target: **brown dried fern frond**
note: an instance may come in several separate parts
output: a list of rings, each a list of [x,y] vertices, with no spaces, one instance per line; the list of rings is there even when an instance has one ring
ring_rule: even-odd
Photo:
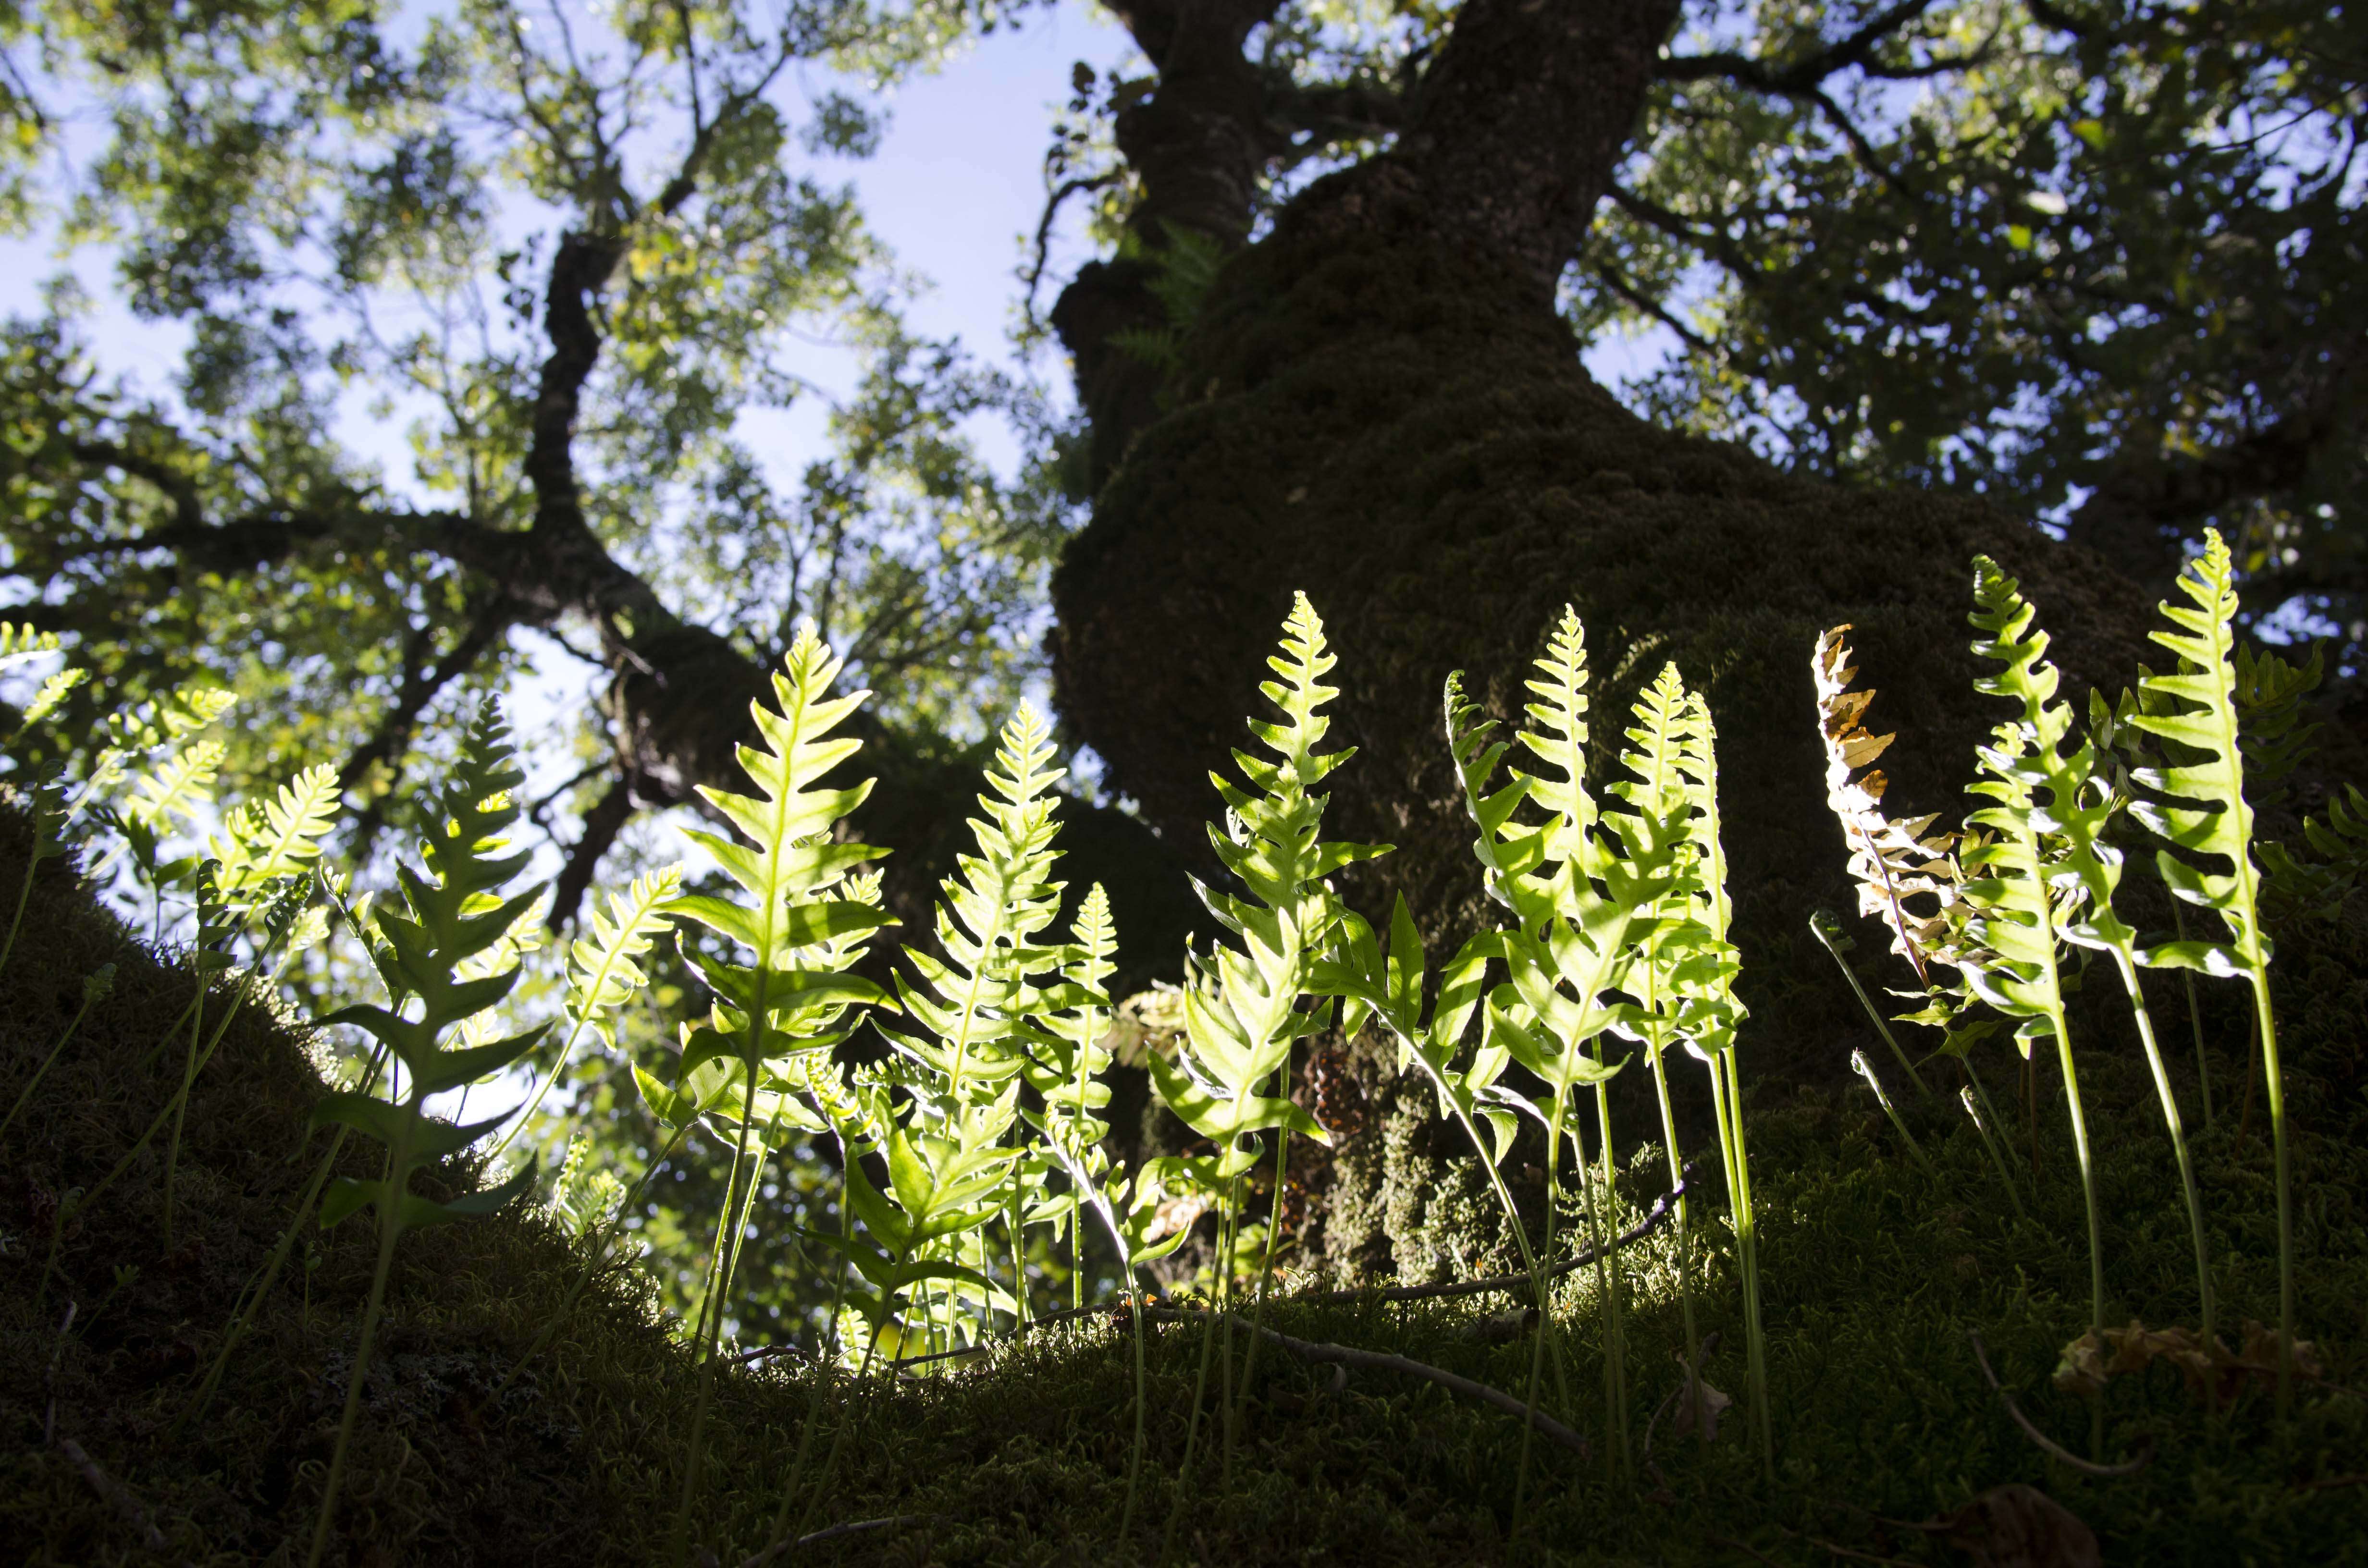
[[[1893,822],[1880,807],[1889,779],[1873,766],[1896,737],[1870,734],[1861,720],[1875,692],[1847,689],[1858,672],[1841,635],[1851,628],[1846,622],[1819,634],[1811,658],[1826,765],[1827,800],[1844,830],[1860,912],[1881,919],[1893,935],[1892,949],[1907,958],[1927,988],[1930,987],[1930,960],[1948,961],[1956,945],[1951,913],[1960,872],[1951,851],[1961,835],[1951,831],[1926,836],[1938,813]],[[1907,901],[1926,892],[1937,896],[1939,910],[1924,915],[1908,907]]]

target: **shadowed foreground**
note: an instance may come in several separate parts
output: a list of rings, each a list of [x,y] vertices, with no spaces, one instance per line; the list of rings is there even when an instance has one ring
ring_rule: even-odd
[[[2364,1003],[2358,964],[2289,950],[2304,1322],[2325,1377],[2302,1388],[2294,1431],[2272,1437],[2266,1388],[2248,1385],[2215,1428],[2168,1367],[2115,1380],[2108,1394],[2104,1456],[2152,1455],[2132,1477],[2083,1477],[2022,1436],[1980,1379],[1964,1332],[1976,1327],[2026,1411],[2060,1444],[2087,1451],[2086,1405],[2047,1386],[2058,1348],[2086,1317],[2078,1185],[2045,1093],[2039,1197],[2021,1223],[1963,1119],[1907,1108],[1936,1171],[1918,1170],[1868,1101],[1817,1092],[1754,1108],[1778,1478],[1764,1483],[1738,1410],[1706,1449],[1671,1425],[1679,1335],[1670,1232],[1638,1245],[1631,1315],[1633,1479],[1615,1474],[1607,1449],[1595,1287],[1587,1269],[1565,1281],[1566,1394],[1548,1403],[1591,1444],[1588,1458],[1537,1444],[1521,1547],[1508,1542],[1521,1432],[1516,1420],[1394,1373],[1309,1364],[1267,1346],[1232,1435],[1203,1420],[1193,1477],[1178,1487],[1203,1341],[1195,1323],[1154,1329],[1144,1471],[1130,1537],[1118,1540],[1133,1427],[1132,1349],[1119,1312],[1039,1331],[965,1370],[828,1389],[791,1517],[811,1537],[797,1562],[1088,1563],[1187,1562],[1843,1562],[1836,1548],[1896,1561],[2049,1565],[2089,1563],[2081,1527],[2001,1484],[2035,1486],[2092,1531],[2105,1562],[2368,1561],[2368,1371],[2358,1313],[2368,1294],[2368,1107],[2356,1046]],[[35,1564],[299,1562],[313,1522],[375,1244],[367,1224],[309,1233],[204,1415],[174,1433],[247,1279],[282,1233],[320,1146],[303,1118],[321,1087],[301,1028],[250,1012],[197,1085],[176,1180],[175,1236],[162,1236],[162,1151],[151,1148],[85,1210],[72,1206],[137,1140],[178,1084],[180,1044],[154,1051],[196,983],[185,969],[154,960],[54,862],[45,868],[0,984],[0,1104],[12,1102],[81,1003],[83,975],[111,960],[119,974],[0,1148],[0,1532]],[[566,1293],[581,1248],[540,1210],[518,1205],[489,1221],[406,1235],[329,1561],[358,1565],[664,1562],[694,1370],[628,1267],[606,1272],[527,1373],[495,1391]],[[2117,1307],[2157,1328],[2192,1318],[2183,1217],[2136,1062],[2100,1054],[2091,1068]],[[721,1379],[693,1561],[740,1563],[768,1539],[812,1404],[813,1373],[783,1355]],[[1532,1352],[1501,1299],[1270,1306],[1269,1322],[1297,1337],[1395,1353],[1518,1392]],[[2226,1116],[2199,1148],[2224,1269],[2224,1321],[2272,1315],[2274,1252],[2265,1139]],[[1701,1326],[1724,1333],[1707,1381],[1734,1392],[1744,1382],[1731,1251],[1709,1235]],[[23,823],[0,817],[0,889],[22,878]],[[1659,1193],[1649,1146],[1632,1164],[1636,1210]],[[63,1194],[69,1197],[55,1272],[40,1282]]]

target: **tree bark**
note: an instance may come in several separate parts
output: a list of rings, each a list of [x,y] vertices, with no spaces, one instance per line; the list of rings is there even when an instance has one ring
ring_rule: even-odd
[[[1595,784],[1611,778],[1630,701],[1668,660],[1706,693],[1721,731],[1722,799],[1745,971],[1747,1068],[1765,1077],[1834,1079],[1864,1020],[1804,927],[1813,907],[1850,908],[1840,834],[1826,808],[1808,655],[1818,630],[1850,621],[1880,730],[1903,733],[1886,762],[1901,812],[1958,810],[1975,744],[2004,713],[1970,691],[1968,562],[1977,551],[1998,558],[2039,607],[2076,701],[2086,680],[2129,681],[2153,598],[2094,558],[1972,502],[1918,492],[1843,490],[1783,475],[1743,451],[1656,429],[1626,412],[1589,379],[1553,304],[1553,285],[1609,183],[1676,6],[1654,0],[1588,5],[1469,0],[1415,99],[1400,145],[1311,187],[1225,268],[1188,338],[1165,414],[1135,434],[1055,576],[1057,702],[1171,843],[1197,846],[1216,802],[1205,781],[1236,744],[1292,589],[1304,588],[1326,620],[1340,661],[1334,734],[1360,755],[1334,778],[1326,836],[1395,843],[1396,853],[1348,884],[1352,902],[1379,915],[1403,891],[1432,943],[1452,941],[1485,919],[1467,820],[1441,735],[1440,686],[1454,669],[1500,718],[1519,717],[1526,666],[1565,603],[1585,619],[1593,672]],[[1361,1047],[1349,1056],[1369,1106],[1331,1167],[1319,1247],[1336,1272],[1434,1273],[1469,1243],[1449,1233],[1470,1175],[1441,1161],[1467,1153],[1433,1131],[1429,1090],[1398,1085],[1388,1053]],[[1885,944],[1870,930],[1861,954],[1870,971]]]

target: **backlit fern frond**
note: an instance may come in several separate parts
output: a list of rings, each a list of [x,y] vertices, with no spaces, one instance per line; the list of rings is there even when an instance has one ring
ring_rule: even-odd
[[[338,775],[333,767],[318,766],[304,768],[269,798],[234,812],[211,845],[222,868],[222,880],[225,888],[245,891],[284,877],[303,874],[317,865],[324,839],[336,821],[339,806]]]
[[[2221,915],[2231,939],[2226,945],[2183,941],[2158,945],[2143,955],[2146,962],[2243,976],[2252,986],[2274,1153],[2280,1243],[2281,1321],[2277,1404],[2282,1419],[2290,1406],[2294,1325],[2290,1154],[2284,1130],[2283,1080],[2267,974],[2272,948],[2260,920],[2260,872],[2253,858],[2253,812],[2245,792],[2246,761],[2240,732],[2233,649],[2237,597],[2229,550],[2217,530],[2208,530],[2204,554],[2189,562],[2177,584],[2187,604],[2166,602],[2159,608],[2173,626],[2149,634],[2181,661],[2179,672],[2147,677],[2142,684],[2159,710],[2133,715],[2134,726],[2185,749],[2198,760],[2138,769],[2132,813],[2173,847],[2157,851],[2157,864],[2174,895]],[[2224,862],[2226,871],[2200,868],[2172,849]]]
[[[757,793],[750,795],[701,785],[700,795],[745,835],[745,843],[705,829],[686,830],[739,887],[742,900],[702,894],[678,894],[666,910],[707,926],[742,952],[729,954],[686,943],[685,954],[717,997],[711,1027],[697,1032],[677,1070],[690,1074],[711,1055],[729,1055],[745,1070],[752,1094],[765,1061],[791,1052],[824,1048],[845,1037],[849,1007],[887,1000],[875,985],[848,972],[860,950],[837,942],[894,923],[879,905],[835,895],[853,869],[886,851],[834,837],[833,829],[870,794],[871,779],[844,789],[816,788],[825,775],[857,753],[860,742],[830,734],[869,695],[828,696],[841,664],[807,621],[771,678],[776,708],[754,701],[749,707],[761,744],[740,746],[737,758]]]
[[[1936,814],[1894,822],[1880,805],[1889,781],[1882,770],[1870,767],[1896,737],[1870,734],[1862,718],[1876,692],[1848,689],[1858,672],[1840,633],[1851,630],[1847,622],[1820,633],[1814,647],[1812,667],[1825,754],[1827,803],[1843,827],[1861,914],[1881,919],[1893,935],[1893,950],[1907,958],[1924,984],[1931,985],[1929,964],[1947,946],[1952,926],[1945,909],[1954,897],[1955,868],[1948,857],[1957,835],[1927,835]],[[1939,897],[1942,913],[1920,914],[1907,901],[1926,892]]]
[[[1295,1041],[1320,1027],[1322,1009],[1301,1006],[1314,991],[1312,973],[1340,908],[1325,880],[1347,865],[1387,852],[1385,846],[1324,841],[1320,825],[1328,799],[1313,789],[1353,755],[1353,748],[1318,752],[1330,722],[1318,711],[1338,693],[1322,679],[1336,665],[1313,607],[1302,593],[1285,622],[1281,650],[1267,662],[1280,678],[1260,683],[1259,691],[1283,715],[1281,723],[1249,721],[1250,733],[1274,757],[1235,748],[1232,756],[1247,787],[1211,775],[1229,810],[1227,829],[1210,826],[1211,846],[1247,891],[1239,898],[1195,884],[1204,904],[1242,945],[1216,944],[1206,955],[1188,955],[1184,1040],[1174,1057],[1152,1056],[1152,1075],[1165,1103],[1195,1131],[1217,1142],[1220,1152],[1197,1168],[1211,1184],[1231,1183],[1256,1159],[1241,1140],[1263,1130],[1295,1131],[1328,1144],[1329,1135],[1304,1109],[1261,1090],[1285,1067]]]

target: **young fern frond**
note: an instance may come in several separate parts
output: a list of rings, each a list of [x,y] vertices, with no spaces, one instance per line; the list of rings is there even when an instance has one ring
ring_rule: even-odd
[[[1976,690],[2020,703],[2032,783],[2047,793],[2041,835],[2046,842],[2049,881],[2077,889],[2078,907],[2067,908],[2058,925],[2064,939],[2110,954],[2121,977],[2171,1139],[2188,1207],[2204,1337],[2209,1342],[2217,1318],[2200,1194],[2179,1108],[2140,985],[2137,933],[2119,918],[2112,903],[2122,873],[2122,853],[2104,839],[2105,829],[2122,803],[2109,778],[2100,775],[2096,744],[2085,735],[2066,751],[2074,728],[2070,705],[2056,700],[2059,673],[2044,657],[2049,638],[2034,626],[2035,609],[2020,596],[2017,583],[1985,556],[1975,559],[1977,611],[1972,619],[1989,637],[1974,644],[1975,653],[2004,667],[1976,681]],[[2067,1085],[2070,1078],[2068,1044],[2066,1048]]]
[[[869,796],[871,779],[844,789],[817,788],[822,778],[859,751],[858,740],[830,735],[869,695],[829,696],[841,663],[809,621],[802,625],[771,684],[777,710],[757,700],[749,706],[760,744],[738,747],[738,761],[757,791],[753,796],[701,785],[700,794],[738,829],[745,842],[706,830],[688,831],[739,888],[745,899],[680,893],[666,908],[722,936],[731,952],[684,941],[683,953],[715,995],[708,1026],[689,1032],[676,1065],[676,1094],[693,1096],[709,1062],[727,1064],[740,1088],[734,1159],[721,1215],[730,1217],[741,1209],[740,1183],[757,1180],[748,1160],[757,1124],[757,1099],[768,1064],[836,1044],[853,1029],[852,1008],[888,1002],[875,985],[848,972],[870,933],[894,921],[876,903],[845,896],[844,885],[857,867],[885,853],[873,846],[834,839],[833,828]],[[722,1311],[702,1311],[701,1378],[669,1559],[678,1566],[687,1552],[689,1511],[698,1491]],[[721,1236],[710,1299],[718,1306],[730,1296],[740,1231]]]
[[[425,1102],[435,1094],[469,1085],[506,1070],[534,1047],[547,1025],[473,1046],[449,1048],[445,1042],[471,1018],[500,1005],[518,981],[518,969],[464,979],[464,966],[499,943],[540,892],[539,887],[505,897],[503,890],[527,867],[528,852],[508,853],[505,833],[521,814],[511,794],[523,781],[498,709],[488,700],[470,725],[453,774],[441,788],[422,850],[425,872],[404,864],[397,869],[404,910],[382,906],[372,911],[380,962],[418,1006],[417,1017],[404,1017],[408,1004],[349,1006],[324,1021],[354,1024],[378,1040],[406,1071],[403,1099],[394,1105],[360,1090],[324,1095],[313,1119],[353,1129],[387,1146],[386,1176],[374,1183],[342,1176],[329,1184],[320,1209],[324,1229],[367,1205],[377,1210],[381,1244],[308,1563],[317,1566],[325,1550],[396,1244],[407,1229],[494,1212],[527,1188],[535,1174],[530,1165],[496,1187],[440,1203],[408,1191],[411,1175],[423,1163],[463,1149],[506,1118],[458,1127],[428,1120]]]
[[[1029,1066],[1030,1015],[1038,1011],[1061,962],[1062,949],[1041,939],[1058,912],[1063,885],[1050,879],[1056,832],[1052,789],[1059,778],[1048,725],[1031,705],[1022,704],[1003,728],[973,827],[977,853],[957,857],[957,874],[943,881],[935,927],[942,958],[908,944],[904,954],[915,978],[897,974],[900,1000],[915,1029],[880,1029],[910,1067],[906,1130],[917,1169],[965,1181],[974,1170],[991,1168],[1006,1182],[992,1208],[962,1202],[905,1214],[901,1234],[958,1266],[959,1272],[910,1275],[908,1284],[943,1280],[951,1294],[967,1294],[987,1312],[1007,1308],[1025,1317],[1029,1304],[1019,1242],[1029,1210],[1041,1202],[1047,1165],[1020,1149],[987,1153],[1012,1128],[1016,1082]],[[934,1216],[955,1211],[973,1216],[982,1227],[999,1212],[1006,1220],[1013,1278],[1008,1294],[988,1282],[985,1239],[969,1227],[942,1231]],[[894,1179],[881,1199],[901,1206],[914,1188]],[[887,1240],[889,1262],[872,1272],[903,1277],[894,1240]],[[889,1299],[876,1303],[882,1323],[895,1304]]]
[[[1624,733],[1634,747],[1621,757],[1632,778],[1615,781],[1610,789],[1642,814],[1684,824],[1680,858],[1687,873],[1653,912],[1653,918],[1639,935],[1636,976],[1628,986],[1638,1004],[1622,1030],[1644,1043],[1656,1096],[1672,1191],[1678,1192],[1674,1227],[1678,1244],[1679,1294],[1688,1367],[1699,1366],[1701,1358],[1694,1310],[1690,1205],[1684,1187],[1684,1164],[1668,1079],[1666,1054],[1679,1041],[1681,1015],[1689,1001],[1678,972],[1701,955],[1718,962],[1711,930],[1693,915],[1706,896],[1698,876],[1705,856],[1691,829],[1696,800],[1684,769],[1697,704],[1673,662],[1667,664],[1633,706],[1635,723]],[[1691,1417],[1699,1441],[1708,1443],[1710,1428],[1699,1379],[1689,1383],[1697,1403]]]
[[[1114,1056],[1105,1042],[1112,1009],[1106,985],[1115,968],[1116,939],[1106,891],[1097,882],[1083,899],[1061,964],[1060,982],[1042,997],[1031,1048],[1023,1060],[1022,1074],[1042,1107],[1021,1111],[1071,1176],[1068,1194],[1043,1198],[1029,1220],[1066,1226],[1072,1250],[1072,1311],[1082,1310],[1084,1282],[1082,1226],[1084,1208],[1110,1168],[1103,1143],[1110,1126],[1098,1115],[1110,1104],[1110,1088],[1100,1079]]]
[[[2280,1336],[2276,1404],[2282,1421],[2291,1409],[2295,1310],[2290,1161],[2284,1122],[2283,1085],[2268,976],[2272,947],[2260,921],[2260,872],[2252,857],[2253,812],[2245,793],[2246,767],[2239,730],[2232,650],[2237,599],[2229,549],[2216,530],[2209,530],[2204,555],[2189,562],[2177,585],[2189,603],[2160,606],[2172,629],[2152,631],[2150,638],[2180,657],[2180,671],[2143,679],[2142,689],[2160,701],[2162,710],[2133,714],[2135,727],[2193,752],[2198,762],[2139,769],[2134,777],[2143,791],[2131,803],[2132,813],[2174,848],[2226,861],[2228,871],[2201,869],[2168,847],[2157,852],[2157,866],[2176,897],[2220,914],[2232,939],[2226,945],[2180,940],[2146,950],[2141,961],[2245,978],[2252,987],[2273,1146],[2279,1237]]]
[[[2059,950],[2066,935],[2051,891],[2053,845],[2043,835],[2042,821],[2052,822],[2034,792],[2046,787],[2046,774],[2029,756],[2034,739],[2019,722],[1998,726],[1991,744],[1976,749],[1982,777],[1968,789],[1996,803],[1969,814],[1969,824],[1994,830],[1998,836],[1966,851],[1962,859],[1969,877],[1960,891],[1972,911],[1966,931],[1989,955],[1987,961],[1965,963],[1965,975],[1982,999],[2019,1022],[2016,1037],[2026,1058],[2039,1040],[2055,1040],[2083,1187],[2089,1246],[2092,1332],[2101,1333],[2104,1309],[2101,1222],[2085,1110],[2066,1022]]]
[[[613,1017],[645,988],[650,978],[640,963],[672,924],[667,906],[680,892],[682,868],[676,864],[637,877],[624,893],[609,893],[606,914],[596,902],[588,912],[589,936],[576,937],[568,949],[566,1008],[572,1026],[552,1061],[492,1152],[497,1157],[528,1127],[544,1097],[568,1066],[576,1040],[588,1028],[606,1044],[614,1047]]]
[[[1728,937],[1733,915],[1719,802],[1715,725],[1703,696],[1689,693],[1679,734],[1678,771],[1691,816],[1689,826],[1692,864],[1689,902],[1697,934],[1670,978],[1680,1003],[1678,1028],[1689,1051],[1707,1066],[1743,1285],[1748,1367],[1754,1427],[1759,1436],[1764,1475],[1773,1480],[1772,1418],[1768,1388],[1755,1221],[1743,1111],[1742,1084],[1736,1045],[1737,1029],[1748,1010],[1733,993],[1740,970],[1740,953]]]
[[[1250,731],[1277,760],[1237,748],[1232,754],[1247,789],[1212,773],[1212,779],[1229,809],[1227,830],[1208,829],[1212,850],[1247,890],[1238,898],[1196,883],[1202,903],[1242,946],[1215,945],[1206,955],[1188,954],[1184,1039],[1175,1057],[1155,1054],[1148,1064],[1164,1103],[1219,1149],[1189,1167],[1212,1196],[1226,1197],[1258,1155],[1244,1141],[1259,1132],[1297,1133],[1328,1144],[1330,1135],[1303,1108],[1265,1090],[1286,1067],[1294,1043],[1320,1027],[1322,1009],[1302,1006],[1315,994],[1314,971],[1341,908],[1324,880],[1349,864],[1388,852],[1385,846],[1324,841],[1319,833],[1328,798],[1311,790],[1353,755],[1353,748],[1317,752],[1330,723],[1318,710],[1338,693],[1321,680],[1338,663],[1326,646],[1320,619],[1303,593],[1286,620],[1281,652],[1267,662],[1281,679],[1261,682],[1260,693],[1283,713],[1281,724],[1249,721]]]

